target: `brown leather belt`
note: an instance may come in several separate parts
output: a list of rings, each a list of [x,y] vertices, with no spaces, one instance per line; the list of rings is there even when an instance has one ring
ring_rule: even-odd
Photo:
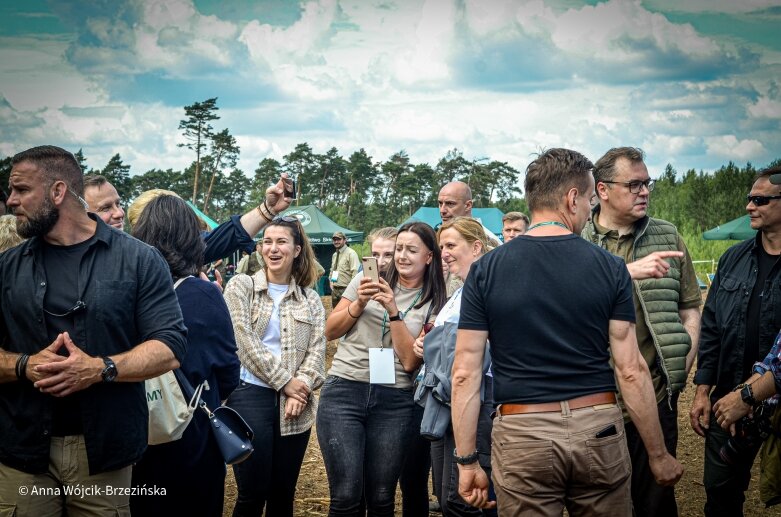
[[[502,416],[519,414],[553,412],[558,412],[562,410],[562,402],[547,402],[549,403],[527,404],[500,404],[497,408],[497,413]],[[578,397],[567,401],[570,410],[574,410],[592,406],[607,404],[616,404],[615,392],[604,392]]]

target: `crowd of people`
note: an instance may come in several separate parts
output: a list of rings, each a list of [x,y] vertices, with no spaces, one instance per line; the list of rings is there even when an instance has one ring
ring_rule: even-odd
[[[781,387],[781,208],[781,166],[760,170],[747,195],[747,210],[758,236],[733,246],[722,256],[704,306],[687,246],[673,224],[647,216],[653,184],[640,148],[613,148],[594,163],[576,151],[557,148],[542,152],[527,168],[524,193],[531,214],[506,213],[500,238],[473,217],[470,186],[458,181],[445,184],[437,194],[442,225],[415,222],[373,230],[368,239],[378,272],[365,271],[343,232],[333,234],[334,251],[328,275],[332,306],[329,313],[312,287],[322,272],[300,219],[280,215],[291,205],[286,174],[267,190],[261,204],[209,231],[176,193],[158,189],[142,193],[125,213],[115,187],[101,175],[84,175],[71,152],[43,145],[13,156],[8,195],[0,197],[0,508],[14,515],[222,515],[226,469],[205,413],[197,411],[180,439],[152,446],[147,443],[148,416],[143,381],[178,368],[190,384],[205,386],[201,397],[210,408],[225,404],[239,412],[253,430],[253,454],[233,467],[238,493],[232,515],[293,516],[299,474],[314,428],[329,484],[329,515],[446,515],[583,515],[677,516],[675,486],[684,471],[677,457],[679,396],[695,366],[696,395],[689,413],[693,431],[704,437],[705,516],[741,516],[752,465],[765,440],[776,439],[781,412],[774,413]],[[247,254],[226,286],[205,276],[205,266],[238,250]],[[766,449],[761,460],[781,473],[781,456]],[[326,340],[339,341],[330,367],[326,372]],[[397,486],[401,488],[402,508],[395,508]]]

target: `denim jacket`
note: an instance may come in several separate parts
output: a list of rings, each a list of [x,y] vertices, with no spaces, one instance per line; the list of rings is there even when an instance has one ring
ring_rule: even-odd
[[[186,350],[186,330],[168,266],[158,251],[122,232],[111,228],[93,215],[89,214],[97,223],[96,238],[85,253],[80,266],[78,299],[86,303],[86,309],[74,315],[75,335],[71,336],[75,344],[90,356],[106,356],[128,351],[144,341],[158,340],[169,346],[177,360],[182,361]],[[127,466],[139,460],[147,445],[148,416],[143,382],[116,382],[111,384],[97,383],[68,397],[79,397],[90,475]],[[42,239],[35,237],[0,255],[0,338],[2,350],[34,354],[50,344],[44,319],[43,302],[47,287],[46,278],[55,276],[57,272],[43,270]],[[49,451],[52,426],[52,396],[40,393],[28,380],[0,384],[0,462],[18,470],[30,473],[45,473],[49,464]]]
[[[711,396],[717,398],[727,393],[742,381],[743,359],[746,335],[746,323],[749,299],[757,277],[757,250],[761,243],[761,232],[756,237],[732,246],[721,258],[702,313],[697,369],[694,381],[696,385],[710,385],[716,387]],[[781,324],[781,268],[778,261],[774,265],[766,281],[760,309],[760,342],[772,344]]]
[[[261,343],[273,310],[273,300],[268,293],[268,283],[263,269],[251,277],[243,274],[236,275],[229,283],[225,291],[225,299],[231,314],[240,362],[247,370],[280,393],[280,431],[282,436],[303,433],[314,425],[318,401],[313,392],[322,385],[325,375],[325,360],[326,342],[324,334],[325,312],[319,295],[311,289],[298,286],[292,278],[279,308],[282,354],[278,358]],[[287,398],[282,389],[294,377],[302,381],[310,388],[310,400],[298,418],[288,420],[283,417]]]

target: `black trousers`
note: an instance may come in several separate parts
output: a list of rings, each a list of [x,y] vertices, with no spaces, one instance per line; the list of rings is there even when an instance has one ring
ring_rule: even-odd
[[[760,447],[748,450],[738,457],[738,461],[733,465],[726,464],[721,458],[719,452],[722,447],[730,437],[729,432],[722,429],[716,422],[716,415],[711,413],[710,426],[706,435],[704,473],[704,483],[706,491],[706,503],[704,509],[705,517],[742,517],[745,498],[745,492],[749,487],[752,466]]]
[[[408,449],[399,482],[402,494],[402,517],[428,517],[429,513],[429,474],[431,467],[430,441],[419,434],[420,426],[423,414],[423,407],[415,404],[412,426],[416,431]]]
[[[630,422],[625,425],[627,444],[632,463],[632,472],[631,489],[634,515],[638,517],[669,517],[678,515],[678,511],[673,487],[664,487],[656,483],[648,462],[648,455],[643,442],[634,424]],[[678,395],[676,392],[671,399],[666,398],[658,404],[658,413],[666,448],[671,455],[676,456],[678,436],[677,409]]]

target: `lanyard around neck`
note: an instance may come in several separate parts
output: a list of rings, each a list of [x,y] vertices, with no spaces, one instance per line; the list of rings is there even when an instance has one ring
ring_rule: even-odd
[[[390,331],[390,327],[386,332],[386,325],[388,322],[388,313],[386,309],[383,316],[382,329],[380,344],[380,348],[383,349],[383,339],[386,334]],[[421,288],[412,302],[405,311],[401,312],[402,320],[405,316],[411,310],[421,297],[423,289]]]

